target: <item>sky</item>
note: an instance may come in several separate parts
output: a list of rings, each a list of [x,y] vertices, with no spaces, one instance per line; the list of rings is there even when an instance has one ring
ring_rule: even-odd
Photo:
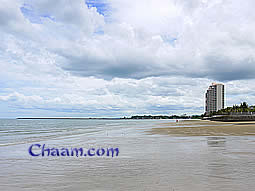
[[[120,117],[141,114],[166,115],[181,114],[204,114],[204,94],[209,85],[213,82],[225,83],[226,92],[226,107],[246,101],[250,105],[255,105],[255,23],[255,0],[141,0],[135,1],[123,0],[2,0],[0,6],[0,118],[34,117]]]

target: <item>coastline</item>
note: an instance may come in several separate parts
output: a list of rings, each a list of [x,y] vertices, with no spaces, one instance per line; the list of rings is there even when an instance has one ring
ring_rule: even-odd
[[[215,115],[217,116],[210,117],[204,120],[218,121],[227,122],[241,122],[250,121],[248,122],[254,121],[255,123],[255,115]]]
[[[217,121],[197,120],[182,120],[177,123],[162,123],[159,127],[153,128],[147,133],[152,134],[158,134],[165,135],[182,137],[193,136],[254,136],[255,134],[255,121],[253,122],[249,121],[237,122],[223,122]]]

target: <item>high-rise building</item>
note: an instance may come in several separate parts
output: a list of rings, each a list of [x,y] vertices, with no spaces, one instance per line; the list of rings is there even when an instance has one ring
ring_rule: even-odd
[[[222,84],[212,83],[211,87],[210,85],[205,95],[205,110],[207,115],[211,113],[212,112],[220,110],[224,108],[224,85]]]

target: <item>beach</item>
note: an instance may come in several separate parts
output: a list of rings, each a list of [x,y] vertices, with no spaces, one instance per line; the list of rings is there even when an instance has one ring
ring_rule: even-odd
[[[253,124],[245,123],[224,123],[195,120],[182,120],[177,123],[173,120],[71,120],[67,119],[47,120],[26,120],[4,119],[0,121],[0,190],[13,191],[34,191],[81,190],[104,191],[134,190],[159,191],[241,191],[251,191],[255,186],[254,178],[255,166],[255,137],[253,133]],[[48,148],[84,148],[84,152],[90,148],[119,148],[119,156],[111,157],[97,155],[84,157],[70,156],[48,156],[46,151],[45,156],[31,156],[28,149],[33,145],[44,145]],[[39,153],[34,149],[33,152]]]
[[[150,130],[149,133],[155,134],[159,134],[173,136],[250,136],[254,136],[255,134],[255,121],[241,122],[220,122],[204,120],[179,120],[178,122],[172,123],[163,123],[162,122],[161,127]]]

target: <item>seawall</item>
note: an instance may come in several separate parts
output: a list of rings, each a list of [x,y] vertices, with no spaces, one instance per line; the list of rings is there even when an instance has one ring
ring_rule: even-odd
[[[237,121],[235,122],[240,121],[255,121],[255,115],[222,115],[220,116],[215,116],[208,118],[209,120],[214,121],[232,122]]]

